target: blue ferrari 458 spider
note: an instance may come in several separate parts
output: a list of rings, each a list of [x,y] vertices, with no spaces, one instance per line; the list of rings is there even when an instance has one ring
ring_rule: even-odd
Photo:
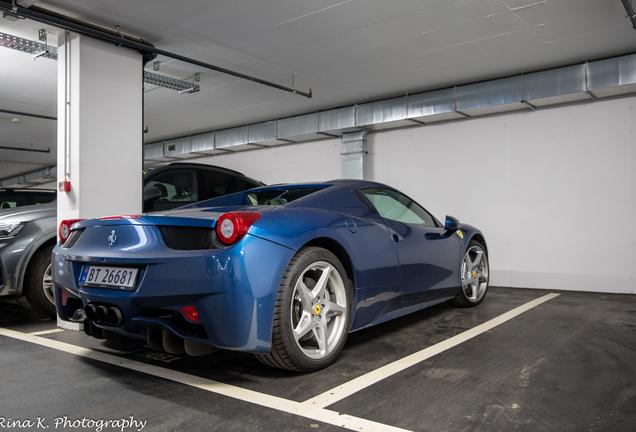
[[[146,340],[150,348],[176,354],[200,355],[223,349],[254,353],[264,364],[285,369],[309,372],[329,366],[338,356],[349,333],[445,301],[460,307],[474,307],[482,301],[488,288],[489,270],[485,238],[479,230],[447,216],[444,225],[417,203],[392,187],[367,181],[339,180],[321,183],[283,185],[257,188],[209,200],[168,211],[130,216],[118,216],[78,221],[63,221],[60,225],[60,243],[53,250],[52,276],[58,314],[62,320],[83,321],[86,334],[99,338],[113,339],[125,336]]]

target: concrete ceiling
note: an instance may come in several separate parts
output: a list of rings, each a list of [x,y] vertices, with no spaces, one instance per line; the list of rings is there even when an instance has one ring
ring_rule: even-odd
[[[189,95],[147,84],[145,94],[145,123],[149,129],[146,142],[199,133],[391,97],[585,62],[636,52],[636,34],[620,0],[216,0],[212,2],[204,0],[95,0],[80,2],[72,0],[41,0],[35,5],[114,29],[118,25],[123,32],[145,38],[159,48],[283,85],[306,91],[312,89],[314,97],[310,99],[160,56],[161,74],[188,81],[199,71],[201,91]],[[56,116],[56,62],[0,47],[0,109],[35,113]],[[11,122],[12,115],[0,112],[0,146],[44,149],[51,148],[51,154],[0,149],[0,180],[56,164],[56,122],[20,116],[20,123]],[[27,20],[16,22],[0,19],[0,32],[38,41],[38,29],[47,28],[50,44],[57,45],[57,29]],[[152,71],[151,62],[145,69]]]

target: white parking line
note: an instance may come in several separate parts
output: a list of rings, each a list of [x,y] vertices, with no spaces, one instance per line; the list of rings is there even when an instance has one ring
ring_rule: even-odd
[[[28,333],[31,335],[37,336],[42,335],[51,334],[65,331],[65,330],[60,328],[56,328],[56,329],[45,330],[43,331],[39,331]]]
[[[302,403],[309,406],[322,408],[326,407],[403,370],[471,339],[531,309],[560,295],[552,293],[529,302],[480,325],[432,346],[389,364],[359,377],[306,401]]]
[[[190,386],[250,403],[277,410],[355,431],[386,432],[409,432],[403,429],[359,418],[318,407],[312,406],[218,382],[140,362],[69,344],[11,330],[0,328],[0,335],[54,349],[79,356],[99,361]]]

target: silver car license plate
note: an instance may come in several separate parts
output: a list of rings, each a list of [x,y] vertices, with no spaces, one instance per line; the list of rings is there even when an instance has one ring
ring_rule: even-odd
[[[135,285],[138,269],[115,267],[91,266],[85,265],[82,271],[79,282],[79,286],[88,286],[126,290],[133,290]]]

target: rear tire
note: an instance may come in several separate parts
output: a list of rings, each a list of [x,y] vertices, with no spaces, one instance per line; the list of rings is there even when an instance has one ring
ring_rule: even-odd
[[[489,280],[489,266],[486,248],[480,243],[472,239],[468,245],[460,267],[461,288],[455,298],[448,301],[451,305],[464,308],[474,307],[480,304],[485,297],[487,291]]]
[[[271,352],[267,354],[256,354],[259,360],[269,366],[301,372],[312,372],[325,368],[335,361],[345,344],[351,321],[353,299],[351,285],[343,266],[334,254],[325,249],[314,247],[308,247],[300,250],[289,264],[281,282],[275,308],[274,315]]]
[[[39,312],[52,318],[56,317],[56,308],[52,286],[51,269],[51,256],[54,245],[49,245],[42,248],[34,254],[28,266],[25,277],[24,284],[24,292],[27,299],[31,306]]]

